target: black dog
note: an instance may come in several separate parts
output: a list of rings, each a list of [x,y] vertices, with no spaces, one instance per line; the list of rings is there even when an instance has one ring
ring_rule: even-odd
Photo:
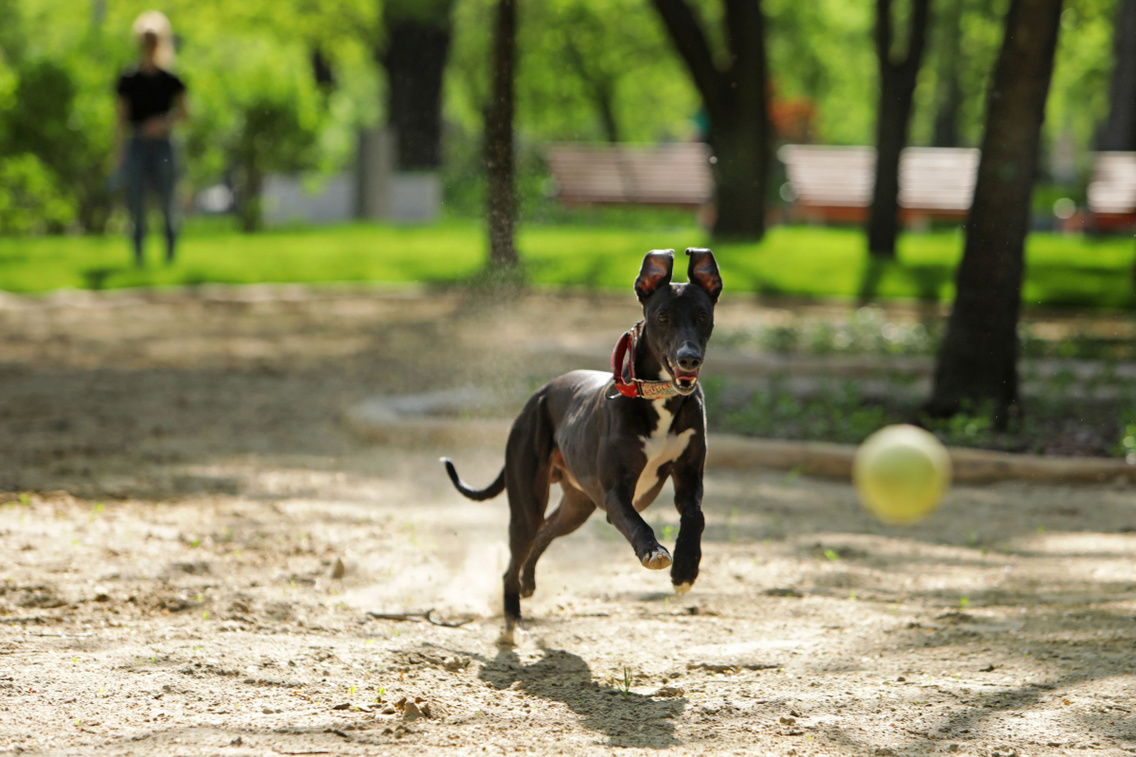
[[[704,519],[701,508],[703,471],[706,450],[704,398],[697,380],[713,325],[714,308],[723,286],[712,251],[691,248],[687,284],[671,284],[674,250],[655,250],[645,256],[635,287],[645,318],[621,338],[612,357],[613,375],[596,371],[573,371],[555,379],[532,395],[513,425],[507,442],[505,467],[487,489],[473,490],[461,481],[451,461],[442,459],[457,490],[471,499],[486,500],[508,490],[511,515],[509,531],[511,559],[503,580],[507,639],[520,619],[520,597],[530,597],[535,589],[535,564],[553,539],[578,529],[598,506],[629,541],[642,565],[659,571],[671,566],[671,578],[677,594],[688,592],[698,575]],[[654,501],[668,476],[673,480],[680,527],[673,560],[639,513]],[[545,519],[551,483],[559,483],[564,491],[558,509]]]

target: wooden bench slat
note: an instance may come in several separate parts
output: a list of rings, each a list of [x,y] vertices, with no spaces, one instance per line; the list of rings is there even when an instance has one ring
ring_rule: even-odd
[[[547,159],[562,200],[571,203],[619,203],[676,205],[696,207],[708,203],[712,197],[713,185],[709,167],[710,148],[700,143],[675,143],[651,146],[633,145],[595,145],[563,143],[548,148]]]
[[[1136,225],[1136,152],[1099,152],[1094,155],[1092,175],[1087,190],[1087,202],[1089,211],[1099,226],[1122,228],[1126,226]]]
[[[786,145],[777,152],[785,165],[797,207],[817,213],[827,207],[841,208],[840,220],[848,220],[847,208],[858,208],[866,212],[856,215],[866,215],[874,184],[875,150],[870,147]],[[905,149],[901,155],[899,199],[901,214],[957,219],[965,214],[971,205],[980,151],[968,148],[911,148]]]
[[[709,147],[703,143],[681,143],[654,145],[620,145],[569,143],[552,144],[545,154],[562,201],[574,204],[660,204],[696,207],[712,202],[713,192]],[[874,177],[875,150],[867,146],[784,145],[778,152],[795,195],[794,207],[812,217],[861,220],[871,200]],[[978,149],[908,147],[900,157],[900,216],[955,219],[964,217],[971,204],[980,156]],[[1111,224],[1136,224],[1136,152],[1096,153],[1087,196],[1090,214]]]

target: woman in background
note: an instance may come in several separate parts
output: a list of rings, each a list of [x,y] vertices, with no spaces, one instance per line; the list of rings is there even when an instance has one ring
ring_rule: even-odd
[[[123,173],[128,209],[132,219],[135,262],[140,267],[144,265],[143,245],[146,229],[145,197],[147,185],[156,191],[165,222],[167,263],[172,263],[175,255],[176,229],[174,188],[176,180],[174,153],[170,138],[172,127],[187,118],[185,99],[186,86],[170,69],[174,57],[171,25],[165,15],[157,11],[149,11],[140,15],[133,25],[133,33],[140,46],[140,64],[121,75],[116,86],[118,98],[115,146],[115,163]]]

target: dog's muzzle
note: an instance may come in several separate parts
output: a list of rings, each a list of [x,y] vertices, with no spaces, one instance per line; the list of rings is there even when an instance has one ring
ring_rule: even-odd
[[[699,378],[699,369],[689,370],[684,370],[673,364],[669,358],[667,358],[665,368],[672,377],[672,383],[676,391],[684,395],[688,395],[694,392]]]

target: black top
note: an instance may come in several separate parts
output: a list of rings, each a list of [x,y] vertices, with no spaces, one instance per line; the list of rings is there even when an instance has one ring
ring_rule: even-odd
[[[179,77],[167,71],[159,69],[150,74],[137,69],[125,71],[120,77],[115,91],[128,102],[129,121],[136,127],[151,117],[167,115],[172,108],[175,98],[187,89]]]

